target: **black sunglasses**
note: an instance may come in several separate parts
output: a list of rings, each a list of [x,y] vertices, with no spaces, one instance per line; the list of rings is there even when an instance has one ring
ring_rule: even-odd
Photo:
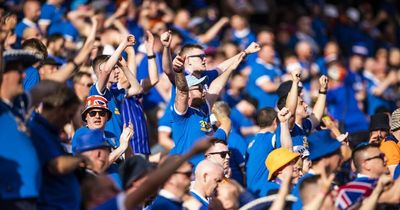
[[[91,117],[95,117],[97,114],[98,112],[99,116],[103,117],[106,116],[107,112],[103,110],[99,111],[92,111],[88,112],[89,116]]]
[[[181,174],[185,176],[190,179],[192,175],[192,172],[191,171],[183,172],[178,171],[174,173],[177,174]]]
[[[193,57],[198,57],[203,60],[204,58],[205,60],[206,56],[205,54],[199,54],[197,55],[193,55],[187,56],[188,58]]]
[[[366,159],[364,160],[367,161],[378,158],[382,160],[383,162],[385,158],[385,154],[381,153],[380,154]]]
[[[208,155],[212,155],[219,154],[221,158],[225,159],[227,155],[231,156],[231,151],[222,151],[220,152],[214,152],[206,154]]]

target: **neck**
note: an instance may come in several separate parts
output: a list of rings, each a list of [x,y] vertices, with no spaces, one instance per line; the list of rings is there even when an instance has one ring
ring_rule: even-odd
[[[265,127],[260,129],[259,133],[271,132],[271,133],[275,132],[275,131],[273,124],[272,126]]]
[[[300,125],[301,127],[302,123],[302,119],[304,119],[300,116],[296,115],[295,120],[295,124]]]
[[[195,180],[194,184],[193,189],[194,190],[200,195],[205,198],[206,197],[205,192],[202,188],[203,187],[199,186],[199,185]]]
[[[183,196],[186,194],[186,190],[184,189],[179,188],[175,186],[169,185],[167,184],[163,189],[171,193],[179,199],[182,200]]]

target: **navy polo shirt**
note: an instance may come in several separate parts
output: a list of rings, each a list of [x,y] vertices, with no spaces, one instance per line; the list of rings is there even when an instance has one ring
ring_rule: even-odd
[[[33,143],[38,154],[43,173],[42,182],[39,199],[38,200],[38,209],[52,209],[75,210],[80,210],[80,185],[77,176],[73,173],[62,175],[53,175],[48,169],[48,165],[50,161],[56,158],[67,154],[62,145],[58,135],[58,131],[43,117],[34,111],[28,125],[31,131]]]
[[[233,128],[232,129],[229,136],[227,141],[229,150],[233,153],[229,160],[229,164],[232,172],[232,176],[231,178],[235,180],[241,184],[242,186],[244,185],[243,174],[241,168],[246,166],[245,165],[245,157],[247,148],[247,144],[245,139]]]
[[[160,190],[159,194],[156,197],[150,207],[150,209],[155,210],[163,209],[174,210],[181,210],[183,209],[182,202],[177,200],[173,198],[173,194],[169,192],[164,190]]]
[[[275,68],[273,65],[267,64],[263,61],[261,59],[257,58],[255,63],[251,63],[251,72],[248,80],[247,87],[247,92],[258,101],[258,109],[266,107],[275,107],[276,103],[277,103],[278,97],[276,93],[269,93],[264,91],[260,87],[262,80],[274,81],[275,79],[280,77],[281,73],[279,69]]]
[[[254,140],[249,143],[246,155],[246,170],[247,182],[248,190],[252,193],[258,196],[260,192],[262,187],[262,183],[268,179],[268,170],[265,165],[265,161],[270,152],[274,149],[273,142],[275,138],[275,133],[265,132],[267,133],[259,133],[255,136]]]
[[[39,196],[39,192],[41,175],[39,160],[31,139],[27,135],[27,134],[21,131],[25,126],[19,119],[12,114],[10,107],[1,100],[0,101],[0,123],[2,126],[2,133],[0,136],[1,147],[0,148],[0,165],[1,163],[0,172],[0,196],[2,200],[20,199],[31,198],[35,198]]]
[[[121,134],[123,125],[120,111],[122,102],[124,100],[125,96],[125,89],[118,89],[114,84],[110,89],[106,88],[104,92],[105,93],[100,93],[97,89],[95,83],[91,88],[89,92],[89,96],[96,95],[100,95],[104,97],[108,100],[108,108],[111,110],[112,114],[111,119],[106,123],[105,130],[106,131],[113,133],[115,136],[119,137]],[[119,139],[117,139],[117,146],[119,146]]]

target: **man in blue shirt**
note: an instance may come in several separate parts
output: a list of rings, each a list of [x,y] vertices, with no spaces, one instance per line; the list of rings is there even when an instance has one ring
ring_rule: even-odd
[[[89,95],[100,95],[105,97],[109,102],[108,106],[112,113],[113,113],[110,121],[106,125],[105,131],[111,132],[116,136],[120,136],[122,131],[122,122],[120,110],[121,110],[121,104],[125,97],[130,97],[137,94],[141,91],[134,83],[135,79],[133,74],[129,70],[126,63],[119,62],[119,65],[116,65],[118,61],[123,50],[128,47],[132,47],[135,43],[135,38],[131,35],[127,35],[129,36],[124,37],[116,50],[112,56],[103,55],[97,56],[93,62],[93,68],[96,74],[98,81],[92,86],[90,90]],[[129,89],[119,89],[116,85],[119,79],[120,68],[121,69],[131,85]]]
[[[2,134],[0,137],[0,141],[2,145],[0,149],[0,162],[1,166],[0,171],[1,175],[0,180],[0,193],[1,197],[0,206],[5,209],[36,209],[36,200],[39,196],[41,173],[39,160],[31,139],[28,136],[27,130],[22,118],[14,113],[12,101],[19,95],[23,93],[22,82],[23,72],[26,67],[39,60],[34,54],[21,50],[16,51],[6,51],[2,57],[4,67],[1,80],[2,80],[0,88],[1,93],[0,108],[0,123],[2,126]]]
[[[20,23],[18,23],[15,29],[15,32],[17,36],[17,43],[19,44],[22,39],[24,31],[27,28],[35,28],[39,31],[39,27],[37,24],[41,11],[40,10],[40,2],[35,0],[31,1],[28,1],[24,3],[23,7],[24,17]]]
[[[217,187],[218,183],[222,181],[224,176],[223,173],[223,169],[221,165],[212,162],[208,160],[203,160],[197,165],[195,172],[195,179],[190,190],[190,194],[198,201],[201,203],[200,209],[207,209],[211,198],[214,196],[214,192]]]
[[[186,161],[182,166],[178,168],[175,172],[168,180],[164,185],[162,189],[161,189],[151,205],[151,209],[158,210],[156,209],[161,209],[182,210],[182,197],[186,194],[191,181],[192,173],[192,166]]]
[[[247,91],[250,95],[258,100],[258,109],[266,107],[275,107],[278,97],[275,92],[278,88],[280,83],[281,70],[274,66],[274,60],[275,52],[273,46],[269,45],[263,45],[261,49],[255,62],[250,64],[251,72],[248,81]]]
[[[285,107],[277,114],[274,109],[270,108],[262,108],[258,113],[257,118],[257,122],[260,127],[260,131],[256,135],[254,139],[248,146],[246,157],[246,170],[247,182],[248,190],[254,194],[258,196],[265,181],[268,177],[268,171],[264,164],[265,159],[267,158],[270,153],[275,147],[275,142],[279,139],[276,139],[275,131],[278,123],[276,118],[278,117],[282,131],[280,140],[283,144],[282,146],[290,150],[292,149],[292,142],[288,126],[288,121],[291,115],[291,114]]]
[[[38,201],[38,209],[46,209],[53,208],[69,210],[78,210],[80,207],[80,187],[77,176],[73,172],[82,165],[86,165],[90,163],[87,158],[82,156],[72,157],[67,154],[61,143],[59,135],[65,124],[72,120],[80,103],[80,101],[72,90],[64,84],[46,80],[40,83],[33,91],[37,88],[37,90],[42,90],[49,85],[55,87],[47,95],[43,97],[41,104],[42,108],[40,113],[34,112],[28,124],[31,132],[33,143],[38,154],[43,174],[40,195]]]
[[[39,65],[40,67],[40,62],[37,62],[30,66],[25,70],[25,76],[23,79],[23,86],[25,91],[29,91],[30,90],[40,82],[40,75],[38,69]],[[43,57],[43,59],[47,58],[48,55],[46,46],[39,40],[34,38],[32,39],[27,40],[22,44],[22,48],[25,50],[29,50],[34,52]]]

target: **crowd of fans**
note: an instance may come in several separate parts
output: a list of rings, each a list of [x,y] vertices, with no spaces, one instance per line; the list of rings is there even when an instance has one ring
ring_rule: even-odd
[[[65,210],[90,209],[274,209],[325,209],[400,209],[400,107],[400,4],[395,1],[350,1],[331,3],[327,1],[274,1],[228,0],[224,1],[104,0],[46,0],[0,1],[0,100],[0,209],[61,209]]]

